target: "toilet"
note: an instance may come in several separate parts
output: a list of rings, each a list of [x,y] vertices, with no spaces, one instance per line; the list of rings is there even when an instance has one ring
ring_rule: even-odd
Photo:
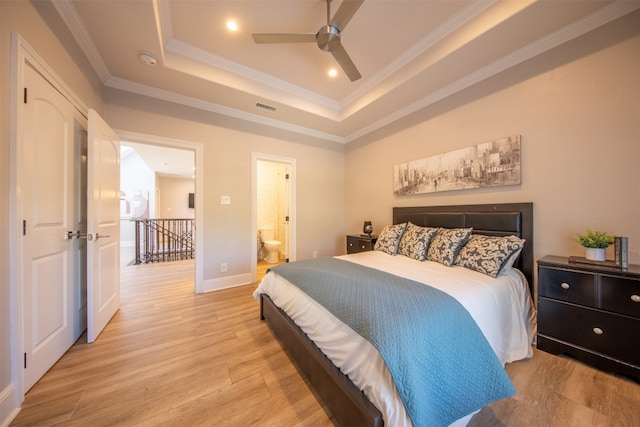
[[[273,229],[266,228],[259,230],[259,238],[263,248],[266,252],[266,256],[264,260],[268,263],[274,264],[279,262],[279,251],[281,243],[280,241],[274,239],[275,234]]]

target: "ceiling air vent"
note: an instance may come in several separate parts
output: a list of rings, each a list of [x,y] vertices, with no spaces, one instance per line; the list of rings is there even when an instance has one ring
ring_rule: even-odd
[[[264,109],[269,111],[274,112],[276,111],[276,107],[275,107],[258,102],[254,105],[258,108]]]

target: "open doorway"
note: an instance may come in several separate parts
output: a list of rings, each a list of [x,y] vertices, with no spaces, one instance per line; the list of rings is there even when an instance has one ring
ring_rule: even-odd
[[[193,227],[195,220],[195,158],[193,151],[124,141],[121,146],[120,205],[121,229],[121,264],[126,265],[187,259],[193,259],[194,255]],[[172,239],[158,239],[154,237],[165,234]]]
[[[294,261],[296,257],[295,178],[295,159],[288,158],[258,153],[252,153],[252,235],[255,240],[252,244],[252,272],[253,282],[257,277],[257,272],[259,268],[284,262]]]
[[[122,139],[121,168],[121,268],[142,263],[170,262],[175,260],[194,259],[195,293],[202,292],[203,273],[201,249],[197,242],[202,240],[202,221],[198,214],[201,209],[202,170],[203,148],[201,144],[147,135],[119,132]]]

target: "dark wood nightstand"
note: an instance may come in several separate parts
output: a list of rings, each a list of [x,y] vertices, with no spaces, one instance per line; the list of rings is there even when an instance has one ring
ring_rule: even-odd
[[[373,249],[377,240],[377,236],[359,235],[347,235],[346,239],[347,249],[347,254],[354,253],[369,251]]]
[[[640,382],[640,265],[631,265],[626,269],[603,267],[595,265],[572,263],[566,257],[546,256],[538,261],[538,331],[537,348],[554,354],[566,353],[586,363],[607,371],[615,372],[633,377]]]

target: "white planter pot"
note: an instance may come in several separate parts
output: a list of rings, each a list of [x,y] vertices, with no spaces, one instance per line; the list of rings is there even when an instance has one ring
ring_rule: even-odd
[[[585,256],[586,259],[596,261],[605,261],[606,259],[606,249],[604,248],[585,248],[586,255]]]

